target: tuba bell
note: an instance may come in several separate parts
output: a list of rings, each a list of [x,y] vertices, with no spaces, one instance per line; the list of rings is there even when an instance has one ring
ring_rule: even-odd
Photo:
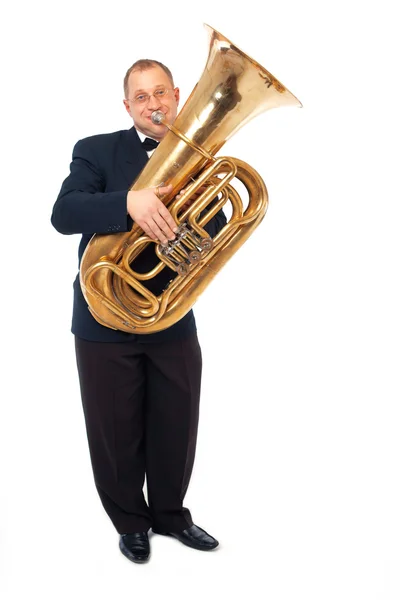
[[[241,246],[263,219],[268,205],[268,194],[264,182],[258,173],[247,164],[236,158],[215,156],[226,141],[255,116],[269,109],[282,106],[302,106],[298,99],[270,73],[215,30],[206,25],[210,37],[209,56],[202,76],[172,126],[165,123],[169,130],[130,189],[135,190],[172,184],[173,190],[163,199],[178,227],[175,239],[165,244],[159,243],[146,235],[136,223],[129,232],[114,234],[94,234],[82,257],[80,272],[80,284],[91,313],[100,324],[110,328],[137,334],[149,334],[168,328],[182,318],[192,307],[200,295],[227,261]],[[210,238],[203,227],[229,200],[232,211],[231,218],[214,238]],[[153,244],[159,262],[147,274],[134,271],[134,260],[149,244]],[[145,282],[160,273],[167,266],[176,274],[161,294],[155,295],[145,287]],[[235,177],[243,183],[249,195],[248,205],[245,209],[239,194],[230,183]],[[201,188],[206,188],[186,210],[182,207]],[[153,122],[161,124],[164,114],[157,111],[152,115]],[[176,195],[188,185],[182,197],[176,200]]]

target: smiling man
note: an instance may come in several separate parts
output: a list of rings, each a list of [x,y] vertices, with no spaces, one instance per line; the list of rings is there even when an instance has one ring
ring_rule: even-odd
[[[104,508],[120,536],[119,547],[126,557],[137,563],[147,562],[150,555],[148,531],[173,536],[186,545],[201,550],[210,550],[218,547],[218,541],[194,523],[190,512],[183,504],[194,464],[198,425],[202,359],[193,312],[187,314],[173,326],[158,333],[143,335],[127,333],[102,326],[92,317],[80,288],[78,273],[74,283],[74,301],[72,322],[84,415],[95,484]],[[127,72],[124,80],[125,108],[134,122],[131,129],[82,139],[75,145],[69,174],[63,183],[52,213],[52,224],[62,234],[82,234],[79,249],[79,266],[85,248],[94,233],[111,235],[130,230],[134,221],[153,239],[163,241],[175,238],[176,223],[153,189],[129,191],[131,185],[146,164],[150,155],[168,130],[166,126],[154,124],[150,118],[153,111],[162,111],[170,124],[176,119],[179,100],[179,91],[168,68],[156,60],[138,60]],[[150,271],[158,261],[151,243],[136,260],[135,269],[142,272]],[[167,268],[145,284],[153,293],[159,294],[175,273]],[[212,238],[226,224],[226,217],[221,209],[205,227]],[[172,188],[164,186],[158,193],[169,193]],[[147,502],[143,492],[145,477],[147,486]]]
[[[159,141],[164,137],[168,130],[166,126],[154,124],[151,118],[152,113],[157,110],[161,110],[165,114],[167,123],[173,123],[176,118],[180,95],[178,88],[174,86],[171,72],[163,65],[154,61],[142,60],[134,64],[128,71],[124,81],[125,98],[123,102],[127,111],[132,118],[136,129],[143,134]],[[159,82],[154,85],[155,80]]]

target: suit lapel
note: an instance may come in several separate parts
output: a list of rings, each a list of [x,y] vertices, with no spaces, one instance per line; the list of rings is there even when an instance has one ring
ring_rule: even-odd
[[[140,139],[134,127],[130,128],[132,129],[123,132],[121,142],[120,149],[121,149],[118,162],[121,168],[125,180],[127,181],[128,187],[130,187],[137,178],[149,159],[147,153],[143,148],[141,144]]]

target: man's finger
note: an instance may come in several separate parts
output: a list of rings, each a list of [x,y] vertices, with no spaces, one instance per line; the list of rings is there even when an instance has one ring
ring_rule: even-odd
[[[178,228],[175,222],[167,208],[161,202],[161,204],[158,208],[158,212],[167,224],[174,234],[176,232]]]
[[[163,197],[167,196],[172,190],[172,185],[168,185],[166,186],[157,186],[155,189],[155,193],[156,195],[160,200],[164,198]]]
[[[175,235],[173,231],[166,221],[164,219],[159,213],[155,212],[152,216],[157,225],[163,233],[163,239],[161,241],[165,242],[167,238],[172,239],[171,240],[175,238]],[[175,225],[174,221],[173,222]]]
[[[155,239],[163,243],[169,242],[167,238],[159,227],[154,219],[152,219],[152,220],[148,222],[149,227]]]

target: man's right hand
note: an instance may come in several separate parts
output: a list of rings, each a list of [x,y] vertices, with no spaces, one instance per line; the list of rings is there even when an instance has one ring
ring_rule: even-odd
[[[175,238],[175,233],[177,230],[177,226],[169,211],[156,194],[156,190],[161,197],[168,194],[172,191],[172,185],[162,187],[145,189],[136,191],[129,191],[127,197],[127,210],[133,221],[139,225],[147,235],[153,239],[164,243]]]

